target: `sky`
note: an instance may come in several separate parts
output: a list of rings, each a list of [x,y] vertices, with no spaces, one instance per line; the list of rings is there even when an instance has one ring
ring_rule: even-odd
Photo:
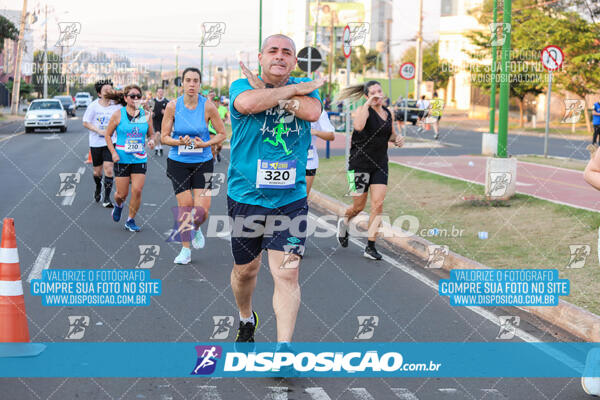
[[[91,52],[102,51],[127,55],[133,62],[151,69],[158,69],[161,64],[165,70],[174,68],[176,49],[179,45],[179,62],[181,67],[200,63],[201,22],[226,22],[226,31],[217,47],[205,47],[204,54],[205,65],[236,65],[239,50],[258,52],[258,0],[201,0],[193,2],[186,0],[105,0],[101,1],[77,0],[50,0],[46,2],[35,0],[28,0],[28,10],[43,9],[46,4],[49,10],[48,41],[50,47],[59,39],[58,22],[79,22],[82,28],[75,45]],[[405,40],[415,37],[417,29],[417,0],[393,0],[394,6],[392,32],[392,43],[398,43],[393,49],[393,58],[397,59],[408,45],[415,44]],[[426,40],[435,40],[439,26],[440,0],[424,0],[424,36]],[[34,30],[34,46],[37,50],[43,47],[43,23],[43,17],[33,26]],[[0,0],[0,9],[22,10],[22,0]],[[263,20],[268,21],[269,10],[263,7]],[[251,56],[251,65],[257,57]],[[263,37],[270,32],[263,31]]]

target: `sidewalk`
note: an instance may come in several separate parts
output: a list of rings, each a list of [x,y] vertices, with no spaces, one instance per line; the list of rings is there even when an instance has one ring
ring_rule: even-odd
[[[455,127],[459,127],[462,130],[470,130],[482,133],[485,133],[489,131],[489,120],[470,118],[463,114],[451,114],[449,115],[444,115],[440,122],[440,127],[447,129]],[[549,132],[549,138],[567,139],[587,141],[591,142],[592,134],[587,135],[561,134],[554,132],[553,134],[553,128],[551,125]],[[541,133],[509,128],[508,133],[510,135],[519,135],[540,137],[544,137],[545,133]]]
[[[600,193],[585,182],[583,178],[583,172],[556,167],[526,162],[517,161],[517,192],[553,202],[592,211],[600,211]],[[433,156],[429,157],[413,156],[391,156],[390,161],[413,168],[449,177],[484,185],[485,179],[486,157],[476,156],[465,156],[445,157]]]

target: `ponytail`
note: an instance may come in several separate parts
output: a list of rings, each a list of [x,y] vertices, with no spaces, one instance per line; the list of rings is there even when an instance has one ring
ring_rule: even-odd
[[[351,85],[346,87],[341,90],[335,102],[339,103],[346,99],[350,99],[352,102],[357,101],[364,95],[367,95],[370,87],[376,84],[380,86],[380,82],[372,80],[367,82]]]
[[[141,96],[142,92],[141,88],[138,85],[132,84],[127,86],[122,90],[124,91],[115,91],[111,92],[105,96],[104,97],[109,100],[113,100],[116,104],[119,104],[123,106],[127,106],[126,105],[125,97],[131,89],[135,89],[139,91]]]

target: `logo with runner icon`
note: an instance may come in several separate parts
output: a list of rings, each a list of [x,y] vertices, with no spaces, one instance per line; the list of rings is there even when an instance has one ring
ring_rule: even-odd
[[[59,192],[55,195],[61,197],[66,197],[73,196],[75,193],[76,186],[80,181],[80,173],[59,173],[60,183]]]
[[[565,109],[565,113],[560,123],[577,123],[581,118],[583,112],[585,108],[585,100],[581,99],[564,99]]]
[[[74,47],[77,37],[81,32],[81,23],[77,22],[58,22],[59,33],[59,37],[54,47]]]
[[[65,339],[72,340],[78,340],[83,338],[85,333],[86,328],[89,327],[90,320],[90,316],[68,316],[69,324],[69,329]]]
[[[499,323],[500,327],[499,332],[496,339],[503,340],[508,340],[512,339],[515,335],[516,329],[520,324],[520,316],[499,316]]]
[[[223,340],[228,338],[230,330],[233,328],[234,316],[212,316],[214,325],[213,331],[209,339],[216,340]]]
[[[587,258],[591,253],[591,246],[582,244],[580,245],[569,245],[570,254],[570,258],[566,268],[575,269],[584,268]]]
[[[210,375],[216,370],[217,360],[221,358],[222,354],[222,350],[221,346],[211,346],[201,345],[195,347],[198,357],[196,365],[194,369],[191,373],[191,375]]]
[[[202,25],[202,38],[201,43],[198,47],[215,47],[219,45],[222,37],[225,33],[226,26],[225,22],[203,22]]]
[[[354,338],[356,340],[367,340],[372,338],[374,333],[375,327],[377,327],[379,322],[379,316],[357,316],[359,326],[356,334]]]
[[[490,180],[491,184],[489,187],[489,193],[486,195],[493,197],[499,197],[505,195],[508,189],[512,176],[511,172],[490,172]]]
[[[291,154],[292,150],[289,143],[284,140],[293,134],[296,139],[299,135],[300,128],[298,121],[295,117],[295,113],[299,106],[298,100],[283,100],[276,106],[265,111],[265,116],[261,132],[264,138],[262,143],[267,143],[274,147],[279,148],[287,155]]]
[[[152,268],[157,260],[160,253],[160,246],[156,245],[139,245],[140,256],[136,268],[147,269]]]
[[[425,268],[432,269],[439,269],[443,267],[446,257],[449,253],[449,247],[445,245],[428,245],[428,260]]]

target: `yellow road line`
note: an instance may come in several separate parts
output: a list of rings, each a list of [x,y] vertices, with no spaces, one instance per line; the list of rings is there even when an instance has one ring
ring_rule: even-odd
[[[19,132],[15,134],[13,134],[7,137],[0,139],[0,142],[10,139],[17,136],[21,135],[25,133],[25,131],[20,131],[22,132]]]

